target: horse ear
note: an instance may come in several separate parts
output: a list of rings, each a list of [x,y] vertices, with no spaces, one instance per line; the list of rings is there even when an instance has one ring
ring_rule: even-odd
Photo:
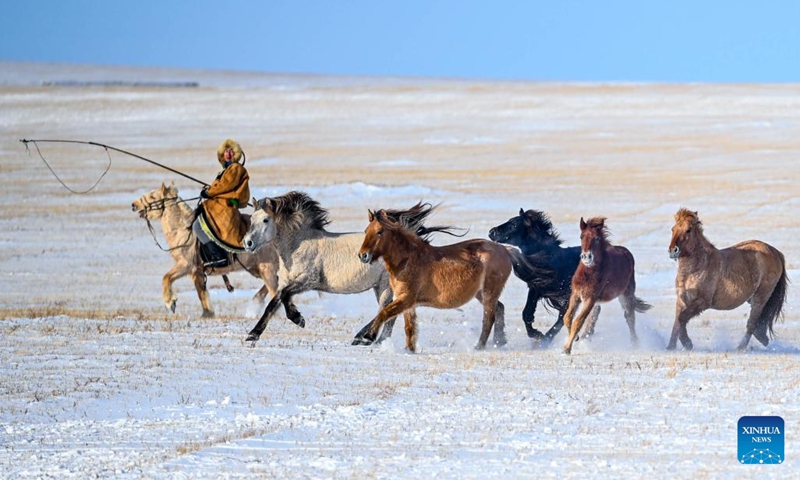
[[[261,209],[261,207],[258,201],[254,196],[252,199],[252,201],[254,206],[254,210],[256,211]]]
[[[161,192],[166,192],[167,188],[164,182],[162,182],[161,188]]]
[[[372,211],[368,209],[368,221],[370,222],[374,221],[375,216],[373,212],[374,211]]]
[[[522,208],[520,208],[519,213],[520,216],[524,215],[524,209]]]
[[[587,227],[587,225],[583,218],[584,217],[581,217],[580,222],[580,228],[582,231],[586,229]]]
[[[271,198],[264,200],[264,205],[268,205],[266,204],[268,203],[270,210],[275,211],[276,205],[277,203],[275,199]]]

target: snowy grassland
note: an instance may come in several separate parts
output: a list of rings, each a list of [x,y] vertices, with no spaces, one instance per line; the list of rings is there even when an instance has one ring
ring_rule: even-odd
[[[736,478],[796,476],[800,422],[800,298],[799,294],[800,182],[800,86],[488,83],[435,80],[311,77],[113,68],[4,64],[0,72],[0,167],[0,477],[321,477]],[[18,138],[89,139],[130,150],[209,182],[217,171],[215,148],[227,136],[240,141],[247,153],[253,195],[262,197],[302,188],[331,211],[332,231],[363,230],[367,208],[400,208],[422,200],[441,204],[431,223],[469,227],[468,238],[481,237],[524,207],[548,211],[567,246],[578,243],[578,218],[605,215],[614,243],[626,245],[636,257],[637,294],[655,307],[636,317],[641,346],[632,348],[618,303],[604,305],[594,340],[577,342],[572,356],[560,355],[563,332],[549,349],[533,349],[520,320],[526,286],[512,277],[503,294],[509,345],[481,352],[473,350],[481,326],[478,304],[447,311],[419,309],[419,354],[405,353],[402,325],[386,345],[350,347],[352,337],[377,311],[372,292],[350,296],[303,294],[297,299],[308,325],[301,330],[278,313],[254,349],[243,344],[261,309],[250,300],[260,284],[244,273],[230,275],[237,291],[229,295],[218,276],[208,278],[216,319],[200,319],[200,304],[188,278],[177,281],[178,308],[170,315],[161,303],[161,278],[171,265],[129,203],[164,182],[174,181],[186,199],[198,195],[196,183],[113,152],[110,172],[92,192],[75,196],[60,186],[33,149],[29,156]],[[707,237],[720,248],[752,237],[766,241],[784,252],[791,281],[786,314],[769,349],[753,341],[746,355],[733,351],[746,326],[747,306],[728,312],[708,311],[688,324],[696,351],[664,352],[673,320],[675,264],[666,255],[673,215],[680,206],[699,211]],[[777,466],[743,466],[736,459],[736,423],[743,415],[780,415],[786,422],[786,462]],[[90,188],[109,160],[102,149],[40,144],[46,159],[67,184],[78,190]],[[199,88],[115,87],[43,87],[45,80],[198,81]],[[547,329],[556,316],[539,306],[536,328]],[[454,241],[441,235],[433,243]]]

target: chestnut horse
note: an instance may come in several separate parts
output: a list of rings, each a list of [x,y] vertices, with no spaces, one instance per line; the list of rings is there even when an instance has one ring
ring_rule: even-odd
[[[494,325],[494,343],[499,346],[506,343],[504,328],[504,307],[499,298],[513,268],[511,255],[505,246],[487,240],[475,239],[440,247],[431,246],[426,238],[410,230],[401,223],[393,220],[383,209],[376,212],[368,211],[369,223],[366,229],[363,243],[358,253],[359,259],[366,264],[372,264],[382,257],[390,276],[390,282],[394,295],[393,301],[381,309],[376,317],[355,338],[353,344],[369,345],[374,342],[383,323],[388,319],[403,313],[405,321],[406,347],[411,353],[416,350],[417,331],[415,306],[419,305],[444,309],[456,308],[476,297],[483,305],[483,325],[477,348],[484,349],[490,332]],[[447,227],[435,227],[437,231],[447,231]]]
[[[572,345],[585,321],[597,302],[608,302],[618,297],[630,332],[631,341],[635,346],[638,342],[635,330],[635,312],[644,312],[653,307],[635,296],[634,257],[626,247],[611,245],[608,240],[609,233],[605,225],[605,217],[594,217],[585,222],[582,217],[580,221],[581,236],[581,247],[580,262],[572,279],[572,292],[564,320],[564,324],[570,332],[564,347],[564,354],[570,354]],[[583,301],[585,304],[579,315],[574,319],[576,311]],[[588,326],[590,332],[594,329],[594,325]]]
[[[757,240],[748,240],[724,249],[718,249],[704,237],[702,224],[696,213],[682,208],[676,213],[669,250],[670,257],[678,262],[678,270],[675,283],[677,295],[675,320],[667,350],[675,349],[678,337],[686,350],[691,350],[693,345],[687,333],[686,326],[689,320],[707,309],[731,310],[747,302],[751,304],[745,335],[738,346],[738,350],[742,351],[746,349],[752,335],[764,345],[768,345],[775,320],[781,318],[786,297],[787,279],[784,255],[772,246]]]

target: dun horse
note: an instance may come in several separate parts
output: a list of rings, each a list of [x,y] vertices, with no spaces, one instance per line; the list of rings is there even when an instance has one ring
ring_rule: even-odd
[[[650,305],[635,296],[634,257],[626,247],[610,245],[608,238],[608,231],[605,225],[605,218],[597,217],[585,222],[582,217],[580,221],[581,237],[581,246],[580,263],[572,279],[572,292],[567,311],[564,317],[564,323],[570,332],[564,347],[564,353],[571,354],[572,345],[585,321],[597,302],[608,302],[619,297],[630,332],[631,342],[636,345],[638,341],[635,330],[635,312],[644,312],[650,309]],[[585,303],[579,314],[575,316],[582,303]],[[595,325],[589,325],[588,330],[592,331]]]
[[[254,200],[256,207],[249,230],[243,240],[244,247],[249,251],[255,251],[265,244],[272,243],[280,256],[280,286],[276,295],[268,305],[259,321],[246,338],[250,342],[256,342],[265,329],[270,318],[282,302],[288,318],[301,327],[305,326],[305,321],[292,302],[292,296],[307,291],[317,291],[346,294],[360,293],[372,288],[381,307],[388,305],[392,298],[388,272],[382,264],[363,265],[354,255],[364,238],[363,233],[333,233],[325,230],[325,226],[329,223],[327,211],[305,193],[295,191],[279,197]],[[414,231],[424,234],[433,230],[424,228],[423,222],[433,209],[430,205],[419,204],[409,212],[389,212],[392,217]],[[383,330],[380,340],[390,337],[394,321],[393,317]]]
[[[274,295],[277,289],[278,258],[274,249],[264,249],[256,255],[246,254],[237,255],[238,259],[230,263],[228,267],[211,269],[204,271],[196,235],[192,231],[191,224],[195,216],[193,210],[180,198],[176,187],[163,185],[132,202],[132,210],[139,213],[140,217],[149,220],[160,220],[174,264],[172,268],[164,275],[162,283],[164,303],[171,312],[175,312],[177,299],[172,289],[172,284],[181,277],[189,275],[193,282],[202,305],[202,317],[213,317],[214,313],[210,305],[208,292],[206,286],[206,275],[221,275],[243,269],[255,277],[263,280],[264,284],[254,297],[257,301],[263,301],[267,294]]]
[[[571,294],[571,280],[578,266],[581,247],[561,247],[562,242],[547,215],[541,211],[520,209],[519,215],[490,230],[489,238],[494,241],[519,247],[533,269],[515,268],[515,274],[529,285],[528,296],[522,315],[528,337],[541,341],[543,345],[549,344],[553,337],[561,330]],[[535,310],[539,300],[544,300],[546,304],[558,310],[558,319],[545,335],[533,327]],[[601,309],[597,304],[590,320],[590,325],[594,324]]]
[[[787,290],[787,278],[784,255],[772,246],[757,240],[749,240],[724,249],[718,249],[705,238],[697,213],[682,208],[676,213],[669,250],[670,257],[678,261],[676,284],[677,299],[675,320],[668,346],[670,350],[675,349],[678,337],[686,350],[691,350],[693,345],[686,328],[688,321],[707,309],[730,310],[748,302],[751,306],[745,334],[738,346],[739,351],[745,350],[752,335],[766,347],[773,332],[773,323],[782,316]]]
[[[382,324],[397,315],[404,314],[407,349],[412,352],[416,351],[417,329],[416,305],[446,309],[458,307],[476,297],[483,305],[483,325],[477,348],[485,348],[490,331],[494,325],[494,341],[496,345],[506,344],[504,329],[504,307],[499,298],[513,267],[511,254],[507,248],[487,240],[476,239],[440,247],[431,246],[424,236],[420,236],[388,216],[385,210],[368,213],[369,221],[358,257],[366,264],[374,264],[382,257],[386,265],[395,297],[390,304],[381,309],[376,318],[357,335],[353,343],[368,345],[374,342]],[[436,227],[437,231],[447,231],[449,227]]]

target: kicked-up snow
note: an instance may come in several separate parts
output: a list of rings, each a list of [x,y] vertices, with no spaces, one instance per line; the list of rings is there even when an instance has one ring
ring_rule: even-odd
[[[0,74],[0,178],[0,476],[7,478],[73,477],[174,478],[262,477],[315,478],[494,478],[788,478],[796,476],[800,422],[800,319],[794,283],[774,340],[765,348],[753,339],[746,354],[734,351],[745,329],[748,307],[703,313],[687,325],[696,350],[665,352],[674,317],[676,265],[666,253],[674,214],[680,206],[699,211],[708,238],[719,248],[754,237],[783,251],[791,281],[799,282],[800,184],[800,85],[569,84],[283,76],[210,72],[5,64]],[[503,295],[509,344],[475,352],[482,312],[476,301],[456,310],[419,309],[419,353],[406,353],[401,321],[387,344],[370,347],[350,346],[353,335],[377,313],[372,292],[351,296],[305,293],[296,300],[308,323],[302,330],[278,313],[253,349],[243,341],[264,308],[250,301],[260,284],[244,272],[230,275],[237,290],[229,295],[218,276],[207,281],[217,318],[205,320],[190,280],[177,280],[178,309],[171,315],[161,301],[161,278],[172,265],[168,254],[160,251],[130,202],[164,182],[175,182],[185,199],[198,196],[198,184],[129,157],[111,153],[111,170],[95,189],[81,196],[68,193],[51,174],[34,149],[27,153],[20,138],[59,138],[91,140],[130,150],[209,182],[217,172],[216,146],[228,136],[240,142],[247,153],[252,193],[259,198],[301,188],[331,211],[330,231],[362,231],[369,209],[409,207],[420,200],[441,204],[430,222],[468,228],[467,238],[481,237],[525,207],[548,211],[566,246],[578,244],[579,217],[606,216],[612,242],[629,247],[636,260],[637,295],[655,306],[637,317],[638,347],[631,346],[619,303],[604,304],[593,340],[576,342],[571,356],[562,355],[563,331],[548,349],[534,349],[520,320],[527,287],[512,276]],[[741,465],[737,456],[737,422],[741,416],[780,415],[785,421],[785,459],[780,465]],[[89,189],[109,162],[103,149],[40,143],[43,155],[66,184],[77,190]],[[538,306],[536,328],[548,329],[556,315]],[[157,82],[199,82],[197,88],[157,87]],[[42,82],[86,80],[87,86],[42,86]],[[440,234],[434,244],[458,241]],[[165,244],[158,224],[155,239]]]

